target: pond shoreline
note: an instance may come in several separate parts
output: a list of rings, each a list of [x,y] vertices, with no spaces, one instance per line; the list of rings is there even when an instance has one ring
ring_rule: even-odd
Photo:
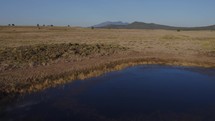
[[[0,101],[0,109],[1,119],[10,120],[54,120],[60,120],[64,119],[71,120],[81,120],[85,121],[92,120],[110,121],[114,120],[118,121],[133,120],[139,119],[140,121],[145,120],[178,120],[178,116],[182,120],[203,120],[209,117],[212,121],[215,118],[213,114],[215,108],[214,104],[215,98],[213,95],[215,95],[215,69],[210,68],[178,66],[160,65],[155,64],[149,65],[142,65],[132,66],[141,61],[135,61],[135,63],[129,63],[119,64],[119,68],[127,65],[131,65],[132,67],[125,68],[122,70],[110,72],[100,76],[86,79],[84,80],[76,80],[70,83],[28,94],[9,96]]]
[[[0,44],[0,62],[0,94],[17,94],[29,93],[42,90],[72,81],[73,80],[94,77],[111,71],[118,70],[129,66],[141,64],[156,64],[184,66],[215,67],[215,35],[213,31],[180,31],[182,32],[166,30],[137,30],[133,29],[129,30],[125,29],[96,29],[73,27],[41,27],[39,30],[38,27],[21,27],[17,26],[15,27],[0,27],[0,37],[2,42]]]
[[[65,71],[62,73],[55,72],[53,75],[48,75],[41,77],[38,78],[34,77],[34,79],[30,78],[30,80],[28,77],[28,80],[20,81],[16,84],[12,85],[5,85],[0,91],[2,95],[21,94],[35,92],[43,90],[50,87],[55,87],[55,86],[68,83],[74,80],[82,80],[88,78],[99,76],[105,73],[113,71],[121,70],[127,67],[136,66],[134,65],[155,64],[163,65],[180,66],[187,66],[196,67],[213,68],[215,67],[215,63],[211,62],[196,60],[195,61],[189,60],[185,60],[177,58],[161,57],[147,57],[142,56],[138,57],[137,54],[128,53],[124,55],[117,55],[117,54],[110,57],[101,57],[95,58],[91,60],[91,64],[89,60],[84,60],[78,64],[82,64],[86,62],[90,63],[79,68],[73,69],[69,71]],[[100,58],[104,61],[99,62],[96,65],[95,62]],[[50,69],[58,68],[58,66],[53,65]],[[16,71],[11,71],[10,75],[11,74],[16,74]],[[42,67],[37,70],[43,69]],[[73,63],[72,66],[77,63]],[[26,72],[27,71],[23,71],[22,73]],[[28,75],[28,73],[25,74]],[[32,69],[34,68],[29,68]],[[16,70],[19,71],[21,70]]]

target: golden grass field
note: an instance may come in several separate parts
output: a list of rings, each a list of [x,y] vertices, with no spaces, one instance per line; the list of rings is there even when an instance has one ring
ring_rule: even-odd
[[[128,47],[134,50],[140,51],[145,50],[151,50],[156,51],[157,49],[160,51],[165,51],[167,50],[176,51],[188,50],[189,53],[191,50],[196,51],[194,50],[201,51],[201,50],[208,51],[215,51],[215,31],[180,31],[180,32],[168,30],[140,30],[104,29],[95,29],[93,30],[89,28],[80,28],[58,27],[40,27],[40,30],[36,27],[0,27],[0,47],[13,47],[29,45],[41,44],[41,43],[45,44],[58,43],[84,43],[91,44],[95,43],[114,44],[118,44],[122,46]]]
[[[128,66],[139,64],[148,64],[146,63],[196,66],[215,67],[215,31],[181,31],[179,32],[171,30],[155,30],[111,29],[96,29],[72,27],[17,27],[0,27],[0,52],[5,54],[1,54],[0,75],[1,92],[23,92],[42,89],[72,80],[95,76],[108,71],[119,69]],[[28,48],[27,51],[31,48],[47,45],[49,49],[51,46],[58,47],[54,52],[59,51],[62,44],[71,44],[69,45],[77,44],[81,46],[86,46],[92,48],[96,47],[96,49],[92,49],[92,53],[88,53],[89,55],[85,56],[85,54],[75,55],[68,58],[59,57],[49,61],[49,58],[44,65],[44,63],[32,66],[30,61],[20,61],[16,63],[8,57],[2,57],[5,56],[13,56],[14,53],[19,53],[25,52],[19,49],[22,48]],[[36,52],[34,57],[39,57]],[[23,66],[15,66],[17,65],[25,65]],[[104,52],[102,55],[100,51]]]

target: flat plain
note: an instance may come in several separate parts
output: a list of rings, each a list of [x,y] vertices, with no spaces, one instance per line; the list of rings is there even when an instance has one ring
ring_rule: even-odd
[[[5,27],[1,26],[0,30],[0,81],[1,87],[0,91],[4,93],[9,93],[13,92],[17,93],[30,92],[44,89],[51,86],[55,86],[73,80],[96,76],[109,71],[122,69],[122,68],[138,64],[162,64],[190,66],[215,67],[215,31],[191,31],[157,30],[118,29],[97,29],[73,27],[30,27],[25,26]]]

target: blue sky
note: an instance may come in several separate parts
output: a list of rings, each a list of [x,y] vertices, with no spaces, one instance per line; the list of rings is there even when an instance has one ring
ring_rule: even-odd
[[[62,25],[83,26],[89,26],[103,22],[108,21],[121,21],[128,22],[139,21],[151,23],[156,23],[168,25],[181,26],[199,26],[210,25],[215,24],[215,0],[0,0],[0,25],[6,25],[10,23],[21,25],[27,25],[46,24]]]

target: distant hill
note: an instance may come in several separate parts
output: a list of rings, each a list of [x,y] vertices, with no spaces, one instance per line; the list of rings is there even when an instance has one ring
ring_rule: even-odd
[[[133,23],[125,25],[113,25],[113,24],[100,27],[97,28],[102,28],[117,29],[157,29],[172,30],[215,30],[215,25],[208,26],[196,27],[178,27],[163,25],[152,23],[137,22],[133,22]]]
[[[92,26],[97,28],[104,27],[114,25],[121,25],[119,26],[124,25],[128,25],[130,23],[125,23],[120,21],[114,22],[106,21],[108,22],[105,22]]]

